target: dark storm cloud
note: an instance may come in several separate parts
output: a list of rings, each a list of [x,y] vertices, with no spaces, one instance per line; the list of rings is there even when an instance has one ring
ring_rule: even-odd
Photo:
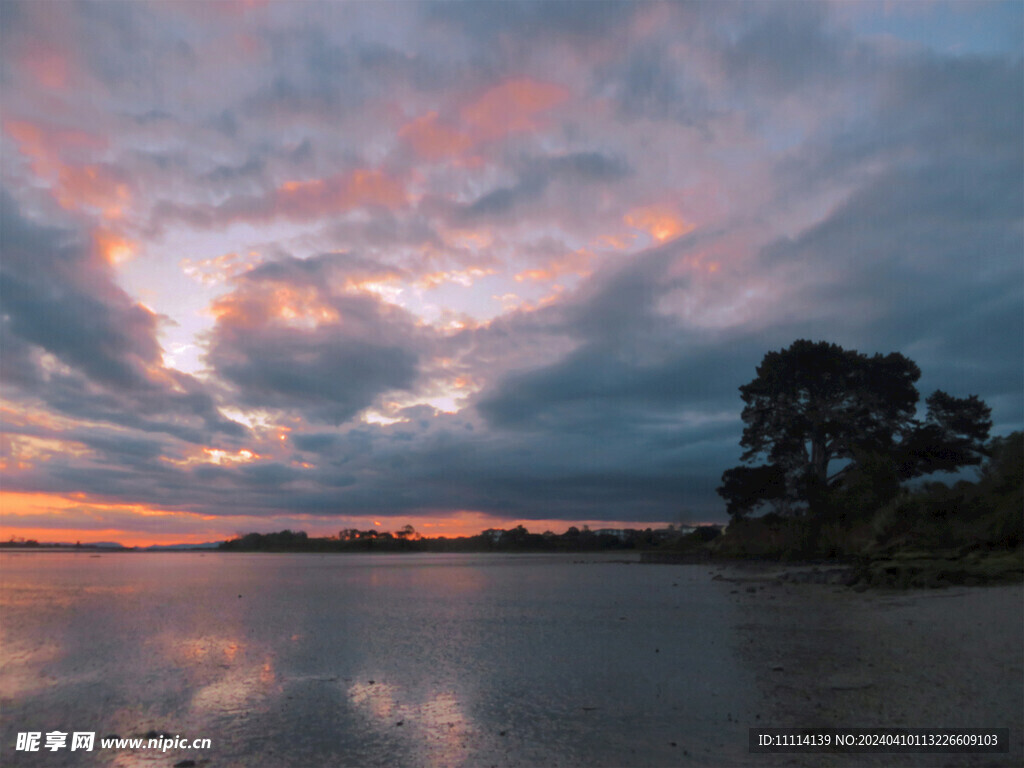
[[[293,436],[293,443],[298,450],[316,453],[323,452],[335,444],[339,438],[337,435],[330,433],[314,433]]]
[[[709,514],[715,507],[714,489],[722,470],[738,460],[739,406],[738,387],[750,379],[768,340],[788,339],[792,329],[720,332],[694,328],[656,309],[667,292],[686,285],[686,280],[669,276],[674,262],[706,241],[694,238],[649,252],[617,273],[597,278],[574,300],[547,315],[553,330],[581,341],[574,351],[545,366],[508,373],[479,395],[475,407],[488,425],[482,433],[453,431],[433,438],[431,453],[441,456],[470,508],[534,517],[581,514],[608,519],[648,515],[673,520],[682,505]],[[537,318],[523,317],[523,322],[535,323]]]
[[[162,368],[160,347],[156,340],[158,318],[137,304],[113,282],[112,271],[78,232],[39,225],[22,215],[16,202],[5,192],[0,192],[0,229],[3,233],[0,275],[3,299],[0,332],[6,359],[1,369],[6,381],[19,389],[23,398],[39,398],[66,414],[168,433],[196,441],[213,431],[238,436],[243,428],[219,415],[213,400],[193,378],[175,371],[165,374],[176,382],[173,388],[153,378],[153,371]]]
[[[306,286],[328,290],[332,281],[338,279],[364,280],[397,274],[396,269],[356,254],[345,252],[331,252],[302,259],[286,256],[259,265],[239,276],[239,282],[244,286],[258,286],[263,283]]]
[[[923,53],[890,72],[877,111],[862,129],[854,152],[837,151],[823,161],[816,150],[809,153],[809,162],[784,165],[785,183],[817,185],[820,179],[857,165],[885,163],[886,170],[876,172],[828,216],[796,237],[769,244],[761,254],[767,265],[791,270],[798,265],[815,266],[801,279],[805,284],[801,305],[830,307],[847,328],[877,347],[904,351],[917,359],[923,370],[922,387],[981,393],[997,399],[996,420],[1016,424],[1023,416],[1024,375],[1019,364],[1024,314],[1024,221],[1024,144],[1020,141],[1024,115],[1024,72],[1018,64],[991,58],[965,57],[950,59]]]
[[[408,389],[417,379],[420,351],[416,343],[423,338],[406,312],[367,294],[345,294],[344,279],[358,280],[390,273],[389,269],[347,254],[329,254],[304,260],[289,257],[257,267],[237,279],[238,290],[221,302],[226,310],[211,335],[208,361],[224,381],[231,385],[240,402],[251,407],[297,409],[312,421],[341,424],[372,403],[378,394],[391,390]],[[280,312],[300,312],[308,310],[329,314],[335,321],[310,328],[279,322]],[[293,304],[281,304],[281,290],[303,290]]]
[[[334,240],[365,252],[386,253],[391,249],[422,247],[426,245],[439,250],[445,248],[444,243],[436,229],[436,224],[421,212],[411,215],[396,215],[391,212],[377,209],[369,216],[361,219],[332,222],[326,226],[324,232]]]
[[[899,67],[891,68],[883,88],[881,119],[887,122],[892,142],[908,142],[914,137],[925,142],[925,151],[946,154],[952,152],[969,154],[975,159],[986,164],[999,160],[1002,152],[1012,152],[1019,158],[1021,121],[1024,108],[1024,92],[1021,87],[1024,76],[1020,57],[942,56],[931,54],[919,54]]]
[[[0,195],[0,228],[4,232],[2,261],[0,265],[4,298],[3,331],[46,350],[99,383],[126,389],[147,386],[143,369],[157,360],[159,351],[155,338],[157,319],[136,304],[114,284],[89,252],[89,245],[70,232],[34,224],[22,216],[15,201],[4,190]]]
[[[751,369],[734,344],[729,344],[730,354],[725,354],[717,346],[701,349],[677,349],[670,357],[640,364],[620,350],[600,344],[589,344],[551,366],[526,373],[509,376],[478,402],[478,409],[492,426],[516,429],[550,429],[557,434],[561,429],[585,427],[595,434],[620,431],[624,424],[691,409],[726,409],[735,407],[735,390]],[[752,352],[754,343],[747,339],[746,345]]]
[[[23,18],[23,2],[6,2],[0,5],[0,36],[6,38],[17,33],[22,22]]]
[[[616,157],[596,152],[577,152],[543,159],[539,162],[548,164],[553,175],[586,182],[607,182],[616,181],[625,177],[631,172],[627,163],[620,157]]]
[[[297,408],[313,421],[339,424],[348,420],[373,403],[377,395],[389,390],[409,388],[414,381],[417,371],[417,354],[396,344],[375,344],[328,331],[312,333],[287,330],[261,330],[257,333],[236,329],[231,331],[221,330],[215,333],[209,359],[221,377],[233,385],[240,402],[250,407]]]
[[[666,53],[664,45],[629,51],[619,60],[602,68],[595,76],[594,94],[610,98],[617,106],[620,117],[627,120],[643,118],[658,120],[671,120],[686,126],[705,129],[717,113],[710,95],[700,77],[689,77],[683,65],[672,61]]]
[[[202,180],[215,184],[223,184],[252,179],[260,180],[266,168],[266,159],[262,157],[252,157],[240,165],[220,165],[202,175]]]
[[[136,433],[104,428],[80,429],[59,436],[63,439],[80,443],[93,451],[92,460],[102,464],[148,470],[161,469],[156,462],[163,456],[176,454],[172,441],[154,439],[149,436],[141,436]]]
[[[464,208],[462,212],[462,218],[469,219],[492,216],[501,216],[509,213],[521,204],[527,202],[537,202],[547,185],[547,179],[542,175],[528,174],[513,186],[495,189],[486,193]]]
[[[146,432],[161,432],[191,443],[209,443],[219,436],[231,439],[243,437],[247,431],[243,426],[222,416],[214,399],[203,384],[192,377],[170,370],[167,374],[176,385],[173,389],[154,387],[129,393],[98,389],[85,377],[73,372],[69,374],[56,373],[37,379],[35,389],[23,390],[22,398],[30,400],[39,396],[51,407],[64,414],[72,417],[117,425]]]
[[[79,3],[75,9],[75,19],[79,26],[78,34],[92,43],[82,49],[83,64],[91,74],[115,89],[134,92],[150,100],[154,94],[164,95],[170,72],[176,77],[187,76],[196,71],[198,64],[196,53],[183,28],[178,28],[166,17],[161,19],[144,3]],[[60,6],[53,5],[51,12],[61,13]]]
[[[308,5],[309,13],[295,26],[280,30],[263,30],[263,36],[269,45],[272,70],[276,73],[244,100],[243,112],[251,116],[297,113],[327,114],[344,118],[353,114],[364,104],[390,89],[404,86],[437,87],[457,79],[460,75],[435,56],[404,50],[354,34],[342,34],[328,6]],[[323,15],[322,23],[316,22]]]
[[[685,508],[697,515],[710,514],[720,467],[736,462],[736,387],[749,377],[760,351],[760,341],[691,333],[655,311],[652,305],[674,281],[665,279],[665,271],[681,250],[665,248],[648,255],[641,266],[601,280],[571,308],[525,314],[464,338],[490,350],[499,350],[504,338],[519,341],[539,333],[570,334],[585,341],[584,350],[552,365],[506,377],[484,395],[481,410],[491,421],[484,427],[463,415],[435,415],[424,405],[401,413],[412,421],[384,429],[364,425],[339,431],[293,435],[291,442],[317,469],[299,470],[275,462],[241,467],[197,468],[178,496],[150,490],[153,503],[218,515],[241,509],[321,515],[379,515],[428,514],[447,509],[464,509],[529,518],[560,516],[594,519],[675,519]],[[321,284],[338,264],[349,270],[358,259],[325,256],[308,263],[287,260],[262,266],[239,282],[297,286]],[[624,337],[613,324],[595,325],[592,320],[609,312],[623,285],[630,281],[648,286],[626,294],[629,301],[646,292],[645,321],[626,332],[643,364],[623,356]],[[113,469],[96,473],[88,488],[128,499],[132,486]],[[301,412],[317,414],[325,405],[302,388],[275,393]],[[71,472],[62,482],[81,487],[87,477]],[[294,344],[290,352],[299,360],[314,350]],[[293,490],[285,497],[267,493],[282,486]],[[224,508],[224,494],[229,494],[233,503]],[[270,350],[284,347],[270,339]],[[317,355],[331,347],[319,344]]]
[[[832,81],[843,70],[845,57],[852,53],[849,39],[826,25],[831,10],[826,3],[775,3],[760,9],[766,12],[743,13],[739,18],[745,27],[733,44],[724,48],[722,59],[725,72],[739,83],[756,88],[768,88],[773,95],[791,92],[807,85],[809,81]]]
[[[581,194],[581,187],[589,184],[614,183],[627,177],[630,172],[629,166],[623,158],[596,152],[577,152],[543,157],[530,157],[513,164],[520,167],[519,178],[515,184],[494,189],[482,195],[471,203],[460,209],[459,217],[464,220],[505,216],[513,213],[523,206],[542,206],[545,193],[552,184],[560,181],[570,184],[574,194]]]
[[[832,306],[832,316],[856,334],[881,349],[905,350],[917,359],[925,374],[922,385],[998,395],[1024,392],[1024,378],[1019,363],[1024,312],[1024,268],[1016,254],[1024,253],[1024,240],[1019,213],[1024,205],[1021,177],[1002,168],[987,174],[976,164],[890,172],[862,190],[831,216],[793,241],[779,241],[765,250],[765,258],[773,265],[819,262],[816,278],[809,278],[798,301],[807,306]],[[1011,411],[996,416],[1012,422],[1024,416],[1019,401]]]
[[[272,462],[253,465],[245,465],[239,470],[247,484],[251,484],[259,488],[283,486],[299,477],[300,473],[292,468],[280,463]]]
[[[574,429],[567,419],[554,428],[549,424],[540,434],[530,429],[466,430],[458,417],[444,418],[409,443],[398,438],[401,427],[361,434],[361,447],[341,466],[315,472],[324,491],[289,501],[293,510],[325,514],[345,509],[357,514],[424,514],[446,509],[470,509],[498,515],[534,518],[556,517],[602,519],[676,519],[683,506],[709,513],[708,500],[714,494],[707,478],[718,479],[718,465],[736,462],[738,450],[734,445],[735,417],[731,415],[697,424],[661,419],[647,420],[632,418],[609,424],[603,429]],[[351,478],[343,487],[328,491],[328,481],[341,474]],[[390,480],[397,475],[403,479],[397,486]]]
[[[831,214],[796,235],[765,246],[761,256],[777,285],[786,286],[788,310],[752,329],[701,344],[700,336],[650,310],[672,284],[663,268],[669,249],[635,261],[592,291],[589,300],[564,307],[567,327],[585,343],[551,365],[508,375],[479,397],[476,405],[493,429],[542,433],[566,455],[565,435],[577,432],[616,442],[627,465],[631,446],[641,447],[636,455],[660,455],[642,432],[643,414],[695,408],[708,413],[737,408],[736,387],[750,379],[761,355],[801,337],[833,339],[868,352],[904,351],[923,366],[922,394],[937,386],[963,394],[979,392],[993,401],[997,423],[1019,424],[1024,414],[1020,394],[1024,389],[1021,367],[1024,272],[1021,265],[1024,170],[1020,133],[1023,122],[1021,68],[1004,61],[920,56],[909,61],[891,62],[878,109],[864,118],[855,142],[827,124],[817,140],[838,150],[819,156],[816,142],[784,159],[780,181],[813,190],[832,173],[872,161],[888,169],[868,176]],[[819,20],[800,21],[774,19],[785,39],[807,39],[806,54],[820,59],[826,78],[838,69],[837,53],[820,38]],[[795,63],[777,61],[765,84],[778,91],[799,87],[805,75]],[[738,420],[723,425],[713,452],[723,469],[736,460],[727,435],[739,436]],[[744,66],[755,66],[767,27],[754,30]],[[705,463],[704,499],[711,498],[713,469]],[[697,438],[697,431],[683,425],[681,443]],[[669,335],[678,339],[676,348],[657,343]]]
[[[667,276],[669,265],[687,246],[665,247],[593,288],[578,305],[566,308],[561,320],[564,330],[584,342],[573,352],[549,365],[507,375],[479,397],[476,408],[487,421],[492,439],[502,448],[486,453],[505,471],[483,479],[484,487],[494,486],[509,497],[518,514],[526,514],[530,505],[522,489],[556,485],[562,477],[566,505],[578,512],[588,505],[594,518],[622,519],[625,507],[640,520],[645,513],[672,520],[683,505],[708,515],[715,507],[714,487],[722,470],[738,460],[739,404],[738,387],[749,380],[764,351],[765,335],[745,332],[716,332],[694,328],[655,310],[660,298],[680,282]],[[535,495],[536,517],[552,514],[558,491]],[[498,454],[517,457],[516,472]],[[788,329],[766,335],[786,337]],[[518,478],[520,491],[511,490]],[[475,476],[467,470],[460,477]]]
[[[922,169],[958,167],[968,177],[990,176],[1003,186],[1021,175],[1021,128],[1024,111],[1024,89],[1020,59],[970,56],[947,57],[918,52],[910,58],[891,61],[875,56],[871,64],[857,69],[864,98],[873,102],[874,108],[859,117],[854,125],[825,123],[798,151],[782,158],[777,175],[781,195],[785,198],[815,193],[838,181],[863,181],[871,169],[895,169],[910,164]],[[973,214],[980,203],[969,202],[963,214]],[[904,205],[914,205],[909,198]]]
[[[424,7],[425,19],[444,22],[463,31],[467,38],[488,43],[501,36],[523,37],[528,40],[543,37],[593,38],[612,31],[624,24],[635,14],[640,4],[632,2],[607,2],[603,0],[565,0],[561,2],[546,2],[542,0],[529,0],[524,2],[479,3],[443,2],[428,3]]]

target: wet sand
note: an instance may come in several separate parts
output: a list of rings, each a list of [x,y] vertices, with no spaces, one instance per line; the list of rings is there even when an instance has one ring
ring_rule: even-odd
[[[729,595],[747,619],[737,627],[739,655],[755,674],[762,697],[754,712],[754,726],[793,727],[998,727],[1010,729],[1010,754],[948,754],[750,755],[750,765],[915,766],[1017,766],[1024,761],[1024,584],[930,590],[857,592],[835,585],[779,583],[777,568],[755,572],[727,568],[720,571],[734,585]]]

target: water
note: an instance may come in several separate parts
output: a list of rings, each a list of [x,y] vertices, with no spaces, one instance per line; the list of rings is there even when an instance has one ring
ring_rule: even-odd
[[[643,565],[590,556],[518,555],[335,555],[208,553],[7,553],[0,554],[0,760],[5,765],[172,765],[186,758],[219,766],[543,766],[730,765],[744,761],[754,679],[735,661],[734,628],[742,620],[706,567]],[[108,750],[25,753],[14,751],[17,732],[55,730],[135,737],[151,731],[212,740],[211,750]]]

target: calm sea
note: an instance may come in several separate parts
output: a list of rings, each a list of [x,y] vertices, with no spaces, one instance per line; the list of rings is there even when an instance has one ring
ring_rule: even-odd
[[[214,768],[226,766],[536,766],[731,765],[746,759],[748,712],[755,696],[753,677],[738,664],[733,630],[741,621],[723,583],[712,581],[707,566],[643,565],[610,557],[530,555],[334,555],[207,553],[3,553],[0,557],[0,759],[5,766],[172,766],[185,759]],[[210,739],[210,750],[101,748],[101,737],[143,738],[149,731],[185,739]],[[41,752],[16,751],[18,732],[41,732]],[[94,751],[69,750],[73,732],[96,733]],[[46,732],[68,732],[68,745],[55,751],[45,749]]]

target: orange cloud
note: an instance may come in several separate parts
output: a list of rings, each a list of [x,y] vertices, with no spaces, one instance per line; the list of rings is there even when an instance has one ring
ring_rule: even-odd
[[[407,141],[419,157],[425,160],[436,160],[461,154],[471,146],[472,141],[469,136],[438,122],[438,113],[434,111],[420,117],[407,124],[399,131],[399,135],[403,140]]]
[[[31,168],[39,177],[49,177],[55,175],[60,169],[59,152],[62,147],[75,150],[101,150],[107,145],[97,137],[80,131],[51,129],[25,121],[15,120],[6,120],[3,124],[4,131],[18,143],[21,153],[32,160]]]
[[[474,129],[474,134],[484,140],[500,138],[510,133],[533,130],[541,126],[541,115],[569,98],[569,91],[561,85],[524,78],[514,78],[491,88],[461,110],[461,118]]]
[[[261,10],[266,8],[270,5],[270,0],[219,0],[218,2],[210,4],[210,8],[201,8],[197,7],[197,11],[203,14],[207,14],[215,12],[228,16],[246,16],[252,12]]]
[[[601,247],[610,248],[617,250],[625,250],[632,246],[637,236],[633,234],[627,234],[613,235],[609,234],[600,236],[594,241],[594,245]]]
[[[494,241],[494,236],[492,232],[486,229],[473,230],[469,229],[442,229],[441,234],[446,244],[453,247],[477,250],[490,247]]]
[[[672,209],[666,206],[655,205],[633,209],[624,216],[624,222],[631,227],[647,232],[658,243],[666,242],[693,231],[695,225],[685,220]]]
[[[8,434],[15,428],[38,427],[47,430],[59,430],[72,428],[76,426],[77,422],[43,410],[36,409],[31,406],[21,404],[14,406],[0,399],[0,421]]]
[[[68,85],[68,75],[71,68],[68,58],[63,52],[46,43],[36,42],[28,47],[20,58],[20,64],[36,81],[40,87],[51,90],[65,90]]]
[[[108,220],[119,220],[130,201],[129,186],[106,167],[98,164],[69,164],[64,161],[62,152],[90,154],[101,151],[107,147],[107,142],[84,132],[50,128],[23,121],[5,121],[4,131],[15,140],[21,154],[30,159],[30,168],[37,177],[51,184],[54,196],[61,206],[72,211],[87,208],[97,209]]]
[[[186,258],[179,263],[184,274],[196,280],[205,285],[215,285],[223,283],[235,276],[249,270],[260,262],[261,256],[257,251],[251,251],[246,255],[241,255],[234,253],[229,253],[207,259],[196,261]]]
[[[71,456],[80,457],[89,454],[88,448],[79,442],[9,433],[0,437],[0,444],[3,448],[4,456],[0,457],[0,470],[7,472],[27,471],[38,464],[50,461],[55,457],[64,457]]]
[[[553,260],[543,267],[526,270],[515,275],[514,279],[518,282],[524,282],[528,281],[539,282],[553,280],[565,274],[573,274],[583,276],[589,275],[591,271],[590,267],[594,254],[585,249],[580,249]]]
[[[187,466],[195,464],[210,464],[225,465],[251,463],[267,457],[249,449],[241,449],[234,452],[202,446],[183,459],[175,459],[163,457],[163,461],[180,466]]]
[[[494,273],[495,269],[476,267],[471,267],[463,270],[451,271],[440,271],[424,275],[418,278],[415,284],[420,290],[430,290],[446,283],[454,283],[469,288],[477,279]]]
[[[402,277],[396,273],[386,273],[368,278],[353,278],[349,277],[345,279],[344,290],[349,293],[374,295],[382,301],[404,307],[404,302],[401,297],[405,289],[402,284]]]
[[[408,143],[420,158],[430,161],[466,156],[479,142],[502,138],[510,133],[535,130],[543,126],[541,115],[569,98],[569,90],[559,85],[526,78],[513,78],[486,90],[459,110],[458,115],[461,126],[456,126],[442,119],[437,111],[431,111],[409,122],[399,130],[399,137]]]
[[[403,184],[379,170],[358,169],[348,174],[340,174],[331,178],[303,181],[285,181],[275,192],[270,213],[281,214],[296,219],[304,220],[332,213],[339,213],[365,206],[378,206],[395,209],[404,205],[409,201]]]
[[[340,322],[341,316],[337,309],[322,300],[316,288],[284,285],[275,285],[246,293],[245,295],[229,294],[213,302],[209,311],[217,320],[226,322],[236,327],[250,328],[272,323],[307,327]]]
[[[108,230],[100,228],[93,231],[93,240],[97,252],[108,264],[116,266],[129,260],[136,255],[136,247],[134,243]]]
[[[277,202],[286,209],[293,207],[299,209],[323,207],[324,210],[353,208],[362,205],[377,205],[394,207],[405,202],[405,194],[402,186],[380,171],[359,169],[348,175],[341,175],[322,180],[290,181],[284,183],[277,189]]]

